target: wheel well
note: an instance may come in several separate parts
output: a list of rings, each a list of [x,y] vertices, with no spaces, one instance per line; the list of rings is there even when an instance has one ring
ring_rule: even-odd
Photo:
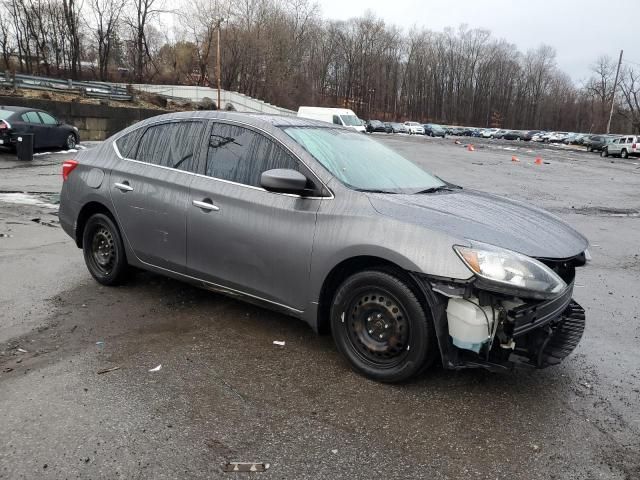
[[[318,306],[317,328],[319,333],[323,334],[330,333],[330,319],[329,317],[332,300],[338,288],[344,281],[348,277],[360,271],[371,269],[381,269],[393,274],[406,283],[420,299],[422,294],[411,276],[402,268],[394,263],[379,257],[369,256],[360,256],[347,259],[336,265],[326,277],[322,286]]]
[[[82,207],[77,219],[75,233],[75,240],[78,247],[82,249],[82,243],[84,228],[88,220],[93,214],[102,213],[108,216],[116,223],[112,214],[108,208],[99,202],[89,202]]]

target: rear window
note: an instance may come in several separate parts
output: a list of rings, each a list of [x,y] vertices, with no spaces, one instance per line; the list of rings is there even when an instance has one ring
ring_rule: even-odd
[[[5,110],[0,110],[0,120],[5,120],[7,119],[15,113],[13,111]]]
[[[139,128],[127,134],[122,136],[115,141],[115,143],[121,156],[125,158],[135,159],[136,154],[139,141],[141,137],[145,130],[144,128]]]
[[[202,141],[202,136],[204,129],[204,123],[197,121],[183,121],[150,126],[142,136],[136,153],[135,159],[142,162],[160,166],[195,172],[196,168],[194,155],[198,144]]]

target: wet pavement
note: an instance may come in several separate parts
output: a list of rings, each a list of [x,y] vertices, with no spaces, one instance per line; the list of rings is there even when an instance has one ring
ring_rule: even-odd
[[[42,155],[25,165],[0,152],[0,478],[321,478],[640,479],[640,292],[640,160],[604,159],[581,151],[516,142],[474,140],[474,152],[448,139],[376,135],[447,181],[504,195],[551,210],[590,237],[593,262],[578,271],[575,298],[587,311],[587,329],[578,350],[560,366],[544,370],[492,374],[480,371],[449,372],[436,367],[408,385],[378,385],[351,372],[328,337],[318,337],[302,322],[149,273],[137,273],[125,287],[99,287],[85,270],[81,252],[57,225],[55,202],[61,184],[60,165],[74,153]],[[266,473],[222,473],[228,461],[269,463]]]

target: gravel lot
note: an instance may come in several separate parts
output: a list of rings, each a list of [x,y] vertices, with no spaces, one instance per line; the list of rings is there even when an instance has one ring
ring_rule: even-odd
[[[81,252],[57,225],[55,201],[60,188],[60,164],[74,153],[39,155],[28,165],[0,152],[0,478],[247,478],[314,479],[321,478],[640,479],[640,288],[640,159],[606,159],[574,149],[504,141],[437,139],[382,134],[376,136],[437,175],[453,183],[497,193],[549,209],[583,232],[591,241],[592,262],[578,272],[575,296],[587,311],[586,335],[575,353],[559,366],[545,370],[492,374],[481,371],[447,372],[437,366],[409,385],[380,385],[353,374],[337,353],[330,337],[319,337],[299,321],[148,273],[139,273],[124,287],[104,288],[93,281],[85,269]],[[222,473],[227,461],[269,462],[267,473]],[[467,141],[474,142],[475,152],[466,149]],[[273,345],[274,339],[287,342],[284,347]],[[120,369],[102,374],[96,372],[115,367]]]

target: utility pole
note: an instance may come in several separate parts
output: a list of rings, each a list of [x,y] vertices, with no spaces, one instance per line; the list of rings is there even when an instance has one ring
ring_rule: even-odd
[[[614,107],[615,97],[621,65],[623,53],[623,50],[620,51],[619,61],[617,67],[614,83],[611,101],[610,115],[609,116],[606,132],[608,134],[610,133],[610,129]]]
[[[225,19],[221,17],[215,22],[214,25],[217,31],[217,49],[216,64],[217,86],[217,109],[220,110],[221,108],[221,58],[220,51],[221,37],[220,32],[222,23]]]

